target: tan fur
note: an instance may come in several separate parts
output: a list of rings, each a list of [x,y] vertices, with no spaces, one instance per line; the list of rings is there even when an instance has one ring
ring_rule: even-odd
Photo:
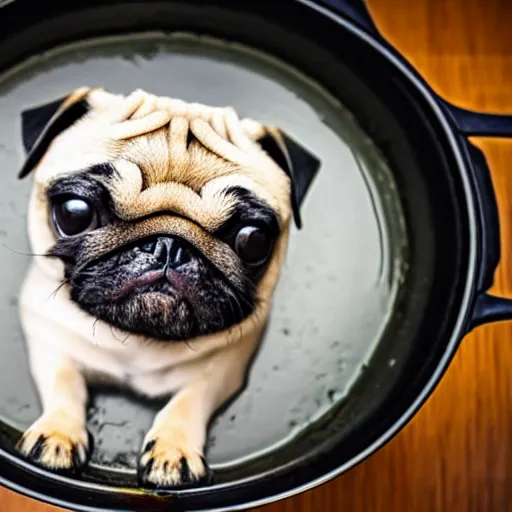
[[[235,200],[226,193],[226,187],[239,185],[249,189],[275,209],[278,214],[282,232],[267,270],[257,288],[258,305],[253,313],[241,323],[226,331],[181,343],[160,343],[132,334],[122,343],[109,326],[85,314],[72,303],[66,286],[59,288],[63,278],[63,266],[60,261],[41,258],[34,259],[23,285],[20,301],[21,319],[30,353],[31,368],[42,399],[44,414],[26,433],[18,447],[28,455],[42,435],[46,442],[42,464],[52,468],[72,467],[72,450],[78,450],[81,465],[85,462],[87,446],[85,418],[86,380],[92,381],[99,376],[125,384],[138,392],[151,396],[177,393],[157,416],[143,444],[142,464],[154,459],[145,481],[165,486],[180,486],[182,459],[186,458],[192,479],[199,479],[207,471],[202,459],[208,421],[215,410],[239,389],[244,380],[247,365],[258,343],[269,312],[270,301],[287,248],[290,217],[290,184],[286,175],[253,141],[268,129],[253,120],[239,120],[233,109],[208,107],[136,91],[128,97],[111,94],[103,90],[82,88],[68,97],[67,105],[85,96],[93,107],[91,112],[55,139],[35,170],[34,185],[29,204],[28,228],[33,252],[42,255],[54,245],[55,239],[49,224],[46,191],[54,178],[84,169],[91,165],[111,162],[119,172],[119,177],[108,185],[121,223],[100,229],[87,235],[87,249],[98,256],[133,240],[155,233],[179,235],[201,250],[206,257],[231,277],[239,274],[239,264],[232,251],[211,234],[228,218]],[[154,441],[148,450],[143,450],[150,441]]]
[[[41,463],[53,469],[67,469],[73,465],[73,457],[77,457],[82,464],[86,462],[88,446],[88,436],[85,424],[85,410],[87,395],[85,380],[78,370],[76,362],[70,357],[62,353],[51,350],[43,343],[29,344],[29,355],[33,376],[39,391],[44,411],[43,415],[33,424],[18,443],[18,448],[23,452],[28,454],[39,444],[45,443],[42,447]]]

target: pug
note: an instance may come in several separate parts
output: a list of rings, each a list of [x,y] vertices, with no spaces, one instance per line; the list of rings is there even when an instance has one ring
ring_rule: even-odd
[[[141,485],[168,488],[203,485],[212,479],[203,453],[209,420],[219,407],[243,388],[249,365],[267,323],[273,294],[286,253],[292,217],[300,228],[300,205],[321,163],[310,151],[276,128],[248,119],[240,119],[234,110],[159,97],[138,89],[127,96],[85,86],[59,100],[22,112],[22,133],[26,156],[19,178],[34,174],[28,209],[28,234],[34,255],[20,292],[20,314],[32,375],[41,400],[43,413],[23,435],[16,446],[29,461],[51,470],[78,473],[87,463],[91,446],[86,426],[87,384],[112,382],[145,397],[172,397],[157,415],[141,446],[138,470]]]

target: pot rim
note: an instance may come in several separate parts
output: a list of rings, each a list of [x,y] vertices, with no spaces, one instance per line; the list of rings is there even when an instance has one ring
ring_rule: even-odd
[[[368,45],[397,70],[426,102],[439,123],[454,157],[464,193],[465,205],[468,218],[468,263],[465,286],[458,308],[458,315],[444,353],[425,385],[414,401],[384,433],[358,454],[331,471],[307,483],[289,489],[283,492],[245,503],[214,508],[202,509],[202,512],[221,512],[238,511],[268,504],[298,495],[321,485],[346,472],[362,462],[385,445],[402,430],[407,423],[413,418],[434,390],[446,371],[459,345],[466,334],[467,322],[475,303],[477,279],[477,264],[479,260],[478,241],[481,234],[478,218],[477,200],[469,170],[469,163],[463,150],[457,133],[435,94],[412,66],[393,48],[384,41],[360,28],[342,14],[320,5],[314,0],[292,0],[312,10],[314,14],[327,18]],[[9,480],[0,474],[0,484],[14,491],[34,499],[54,505],[87,512],[98,511],[98,507],[77,504],[38,492]],[[98,491],[113,493],[159,499],[165,498],[165,494],[158,495],[145,490],[134,488],[118,488],[102,484],[73,480],[69,480],[72,486],[85,488],[93,492]],[[25,466],[37,479],[47,479],[44,471],[7,453],[0,446],[0,460],[19,467]],[[255,477],[248,477],[235,482],[214,485],[210,490],[220,491],[254,481]],[[187,495],[198,494],[195,489],[177,491],[172,493],[186,498]],[[8,5],[21,0],[0,0],[0,9]],[[111,510],[126,510],[121,508]]]

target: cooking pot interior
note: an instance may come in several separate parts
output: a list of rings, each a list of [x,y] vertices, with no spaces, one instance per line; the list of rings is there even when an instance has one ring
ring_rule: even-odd
[[[31,257],[25,227],[30,178],[20,183],[15,177],[23,158],[20,133],[20,111],[59,97],[82,85],[99,86],[125,94],[138,87],[157,94],[215,105],[233,105],[240,114],[276,125],[314,152],[322,160],[322,168],[303,205],[303,230],[293,229],[288,256],[276,294],[269,326],[250,372],[246,389],[217,415],[212,424],[206,453],[220,484],[285,470],[286,465],[306,468],[296,474],[294,482],[306,481],[313,470],[329,471],[364,449],[403,414],[432,373],[449,340],[466,276],[464,251],[467,233],[462,186],[435,133],[435,121],[425,116],[417,99],[404,87],[368,80],[371,53],[365,63],[322,48],[322,35],[314,42],[258,17],[246,25],[245,38],[236,33],[247,15],[212,8],[210,18],[225,16],[209,36],[192,35],[193,20],[206,17],[205,6],[194,14],[187,5],[146,3],[143,10],[134,3],[120,11],[97,10],[63,20],[43,20],[22,45],[3,40],[4,48],[17,48],[24,61],[13,68],[13,52],[1,52],[0,64],[5,70],[0,79],[0,155],[5,181],[0,191],[0,273],[3,285],[0,297],[0,318],[4,327],[0,350],[0,394],[1,448],[11,454],[17,437],[41,412],[30,376],[17,314],[17,292]],[[161,403],[147,403],[120,392],[93,390],[88,424],[95,441],[91,463],[83,479],[120,486],[136,485],[135,463],[142,439]],[[88,26],[92,29],[80,38],[111,32],[127,32],[113,36],[89,38],[36,53],[58,30],[73,39]],[[170,29],[164,32],[133,30],[141,26]],[[172,27],[191,29],[185,34],[170,33]],[[401,98],[400,114],[392,107]]]

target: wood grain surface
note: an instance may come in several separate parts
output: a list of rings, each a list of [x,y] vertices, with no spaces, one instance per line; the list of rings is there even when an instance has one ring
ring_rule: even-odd
[[[489,512],[512,511],[512,369],[512,323],[508,322],[480,328],[465,339],[449,370],[431,398],[416,417],[395,439],[369,459],[348,473],[321,487],[297,497],[259,509],[263,512],[311,512],[315,511],[382,512]],[[409,59],[440,94],[460,106],[492,112],[512,112],[512,2],[495,0],[368,0],[368,5],[381,32]],[[512,297],[512,141],[476,139],[477,144],[484,150],[491,167],[499,205],[501,222],[502,260],[496,276],[494,293]],[[0,512],[55,512],[59,509],[34,502],[0,488]]]

